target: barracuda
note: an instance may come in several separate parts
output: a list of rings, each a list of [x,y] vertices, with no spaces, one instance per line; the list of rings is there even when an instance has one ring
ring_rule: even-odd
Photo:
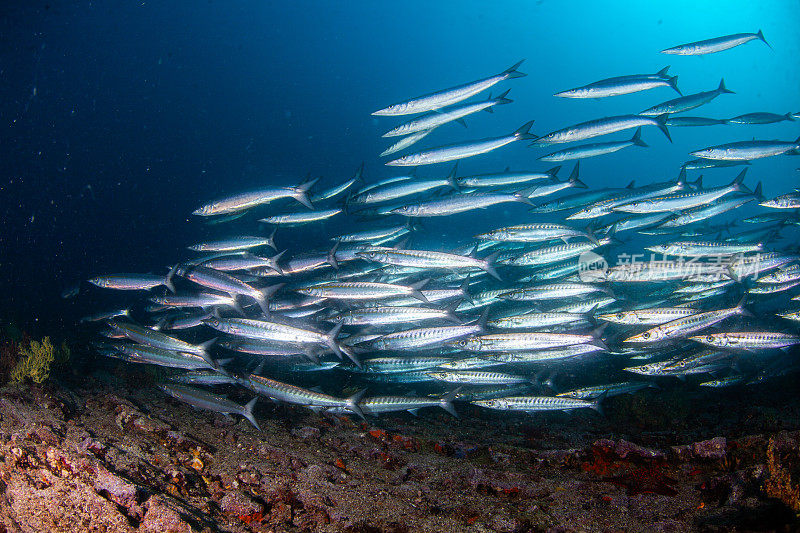
[[[731,308],[698,313],[662,324],[643,332],[625,339],[624,342],[646,343],[652,343],[676,339],[681,339],[689,337],[696,332],[700,331],[733,316],[752,316],[752,314],[744,308],[744,297],[736,306]]]
[[[421,269],[437,269],[458,270],[463,269],[482,270],[499,280],[501,279],[491,264],[499,252],[492,254],[485,259],[478,259],[473,257],[451,254],[442,252],[421,250],[383,249],[358,252],[357,255],[366,260],[391,265],[403,266]]]
[[[449,383],[456,383],[472,385],[506,385],[528,383],[532,383],[530,379],[525,377],[499,372],[462,370],[460,371],[441,371],[429,372],[429,375],[437,380]]]
[[[730,185],[700,191],[674,194],[654,197],[622,204],[614,207],[613,211],[633,213],[676,212],[708,204],[728,194],[735,192],[743,192],[749,194],[754,194],[741,183],[748,169],[744,169]]]
[[[792,334],[778,332],[758,331],[746,331],[744,332],[724,332],[690,337],[689,339],[698,342],[719,348],[751,350],[764,349],[775,349],[788,347],[800,343],[800,336]]]
[[[582,408],[589,408],[601,412],[600,402],[603,398],[601,397],[594,401],[588,401],[577,399],[557,397],[535,396],[517,396],[483,400],[477,400],[470,402],[475,405],[496,410],[511,411],[539,412],[542,411],[557,411],[570,410]]]
[[[287,187],[267,188],[239,194],[209,203],[199,208],[193,212],[194,215],[203,216],[219,215],[233,213],[269,203],[282,198],[292,198],[309,208],[313,207],[307,196],[308,190],[316,183],[317,179],[315,179],[301,184],[295,187]]]
[[[704,40],[684,44],[662,50],[660,53],[676,55],[703,55],[723,51],[746,43],[753,40],[760,40],[769,46],[765,39],[761,29],[756,33],[740,33]]]
[[[697,310],[690,308],[665,308],[640,309],[597,315],[596,319],[620,324],[631,325],[660,325],[680,318],[684,318],[698,313]]]
[[[565,242],[570,238],[584,238],[594,243],[598,243],[594,235],[587,231],[582,231],[562,224],[548,223],[537,223],[535,224],[528,224],[499,228],[483,234],[476,235],[475,238],[481,240],[501,242],[543,242],[555,240],[564,240]]]
[[[227,415],[232,414],[236,414],[242,416],[248,420],[260,432],[260,428],[253,414],[253,409],[258,397],[252,399],[244,407],[224,397],[204,390],[182,385],[170,385],[162,384],[157,386],[164,392],[177,399],[194,407],[212,411]]]
[[[500,82],[505,80],[526,76],[516,70],[524,60],[522,60],[500,74],[448,89],[422,96],[406,101],[394,104],[372,113],[377,116],[397,116],[431,111],[457,103],[490,88]]]
[[[506,98],[510,90],[506,91],[494,99],[489,95],[488,99],[480,102],[467,104],[452,108],[448,111],[430,113],[396,127],[381,136],[386,137],[400,136],[433,129],[445,124],[456,121],[461,123],[465,126],[464,118],[472,114],[482,111],[492,112],[494,106],[512,103],[512,100]]]
[[[510,134],[505,136],[489,138],[471,142],[444,146],[405,156],[385,163],[389,166],[416,166],[433,164],[458,160],[484,154],[517,141],[535,139],[535,135],[528,133],[534,121],[529,121]]]
[[[326,283],[303,289],[298,289],[297,293],[331,299],[354,300],[379,300],[402,296],[411,296],[428,304],[427,298],[419,291],[430,279],[425,279],[420,282],[406,286],[376,282],[336,282]]]
[[[330,395],[309,390],[289,384],[254,374],[250,374],[247,379],[249,386],[255,393],[266,396],[275,400],[311,408],[340,408],[351,412],[364,419],[363,413],[358,404],[364,394],[365,389],[346,399],[341,399]]]

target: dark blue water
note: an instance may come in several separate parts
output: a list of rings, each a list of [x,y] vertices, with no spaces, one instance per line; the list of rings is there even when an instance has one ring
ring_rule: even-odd
[[[736,95],[725,95],[688,115],[723,118],[755,111],[800,111],[800,28],[797,2],[725,2],[696,6],[694,2],[507,2],[497,6],[481,2],[169,2],[76,2],[4,2],[0,9],[0,270],[3,294],[0,317],[17,319],[28,329],[68,328],[84,310],[98,308],[98,290],[66,302],[58,296],[64,288],[95,273],[160,271],[185,255],[184,246],[213,234],[190,215],[193,209],[215,197],[269,184],[295,184],[311,173],[329,187],[349,177],[363,160],[368,181],[397,174],[376,157],[389,143],[379,136],[400,121],[371,117],[369,113],[393,102],[497,73],[524,57],[527,77],[502,84],[516,103],[468,119],[468,129],[452,123],[431,134],[418,146],[431,146],[509,133],[531,118],[538,134],[602,116],[636,112],[677,95],[665,88],[600,101],[557,99],[552,93],[614,75],[655,72],[669,64],[684,94],[716,88],[721,77]],[[673,145],[652,127],[643,132],[650,149],[629,148],[617,154],[584,162],[582,179],[591,187],[660,181],[673,178],[690,150],[748,138],[794,140],[800,132],[797,122],[770,125],[672,129]],[[773,50],[759,41],[704,58],[659,55],[661,49],[694,40],[762,29]],[[517,144],[460,164],[460,173],[550,168],[535,158],[547,152]],[[796,187],[800,158],[779,157],[753,163],[747,183],[762,180],[767,197]],[[427,238],[474,233],[504,218],[502,207],[478,217],[464,215],[436,223]],[[731,181],[737,169],[707,171],[704,183],[714,185]],[[298,251],[306,242],[304,233],[285,232],[279,245]],[[450,167],[439,165],[422,170],[421,175],[444,175]]]

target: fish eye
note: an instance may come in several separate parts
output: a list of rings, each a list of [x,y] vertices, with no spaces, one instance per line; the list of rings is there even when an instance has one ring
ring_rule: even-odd
[[[712,335],[708,335],[706,338],[708,342],[713,342],[714,338]]]
[[[624,312],[618,312],[616,315],[616,317],[620,319],[624,318],[625,315]]]
[[[650,332],[644,332],[642,335],[643,338],[646,339],[650,338]]]

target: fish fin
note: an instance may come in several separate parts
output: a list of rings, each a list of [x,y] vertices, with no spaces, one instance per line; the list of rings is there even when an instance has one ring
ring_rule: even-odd
[[[454,407],[452,402],[455,397],[460,391],[462,387],[459,387],[446,395],[439,400],[439,406],[450,414],[457,419],[460,418]]]
[[[446,312],[445,319],[453,322],[459,324],[463,324],[463,321],[456,316],[455,312],[462,302],[464,300],[459,298],[455,300],[450,304],[441,309]]]
[[[457,173],[458,163],[455,163],[451,171],[448,175],[446,179],[449,185],[452,189],[456,191],[460,191],[460,188],[457,182],[456,177]]]
[[[558,165],[544,172],[551,177],[555,177],[558,173],[562,167],[560,166],[562,165]]]
[[[536,139],[537,137],[536,135],[529,133],[529,130],[535,121],[531,120],[521,126],[521,127],[514,131],[512,135],[519,140],[532,139]]]
[[[241,411],[242,416],[246,418],[258,431],[262,431],[258,424],[253,414],[253,410],[256,403],[258,399],[258,396],[256,396],[247,403],[243,408],[242,413]]]
[[[353,179],[358,183],[364,183],[363,174],[365,164],[363,161],[353,176]]]
[[[790,112],[784,115],[785,120],[791,121],[795,121],[794,113]]]
[[[361,400],[367,391],[366,388],[357,392],[348,398],[346,402],[346,408],[361,418],[366,421],[366,419],[363,412],[358,404]]]
[[[735,191],[743,192],[749,194],[753,194],[747,187],[743,185],[743,180],[746,174],[748,169],[746,168],[741,171],[731,184]]]
[[[464,118],[459,118],[454,121],[460,124],[464,127],[467,128],[468,126]]]
[[[262,310],[265,316],[269,316],[269,298],[276,292],[286,284],[280,282],[279,284],[273,285],[260,289],[259,297],[255,298]]]
[[[277,231],[277,225],[273,230],[271,234],[267,237],[267,241],[266,245],[270,247],[274,250],[277,251],[277,249],[274,242],[274,238]]]
[[[527,74],[520,72],[516,70],[525,60],[525,58],[507,69],[500,74],[506,78],[504,79],[510,79],[522,77],[526,76]]]
[[[175,293],[175,288],[173,283],[173,279],[176,271],[179,265],[175,263],[175,265],[171,267],[165,278],[164,284],[170,292]]]
[[[677,85],[678,75],[670,77],[667,78],[667,82],[672,89],[676,91],[679,95],[683,96],[682,92],[680,90]]]
[[[343,325],[343,322],[339,322],[325,335],[325,342],[333,351],[333,352],[341,357],[343,352],[340,346],[336,341],[338,335]]]
[[[746,300],[748,294],[744,294],[739,301],[736,306],[737,313],[743,316],[750,317],[754,317],[754,314],[748,310],[744,307]]]
[[[426,278],[418,282],[410,285],[409,286],[412,290],[411,296],[425,303],[429,303],[428,299],[424,295],[420,290],[423,287],[429,282],[431,278]]]
[[[460,290],[463,292],[464,298],[472,304],[476,303],[469,292],[470,284],[470,276],[468,273],[467,276],[464,280],[460,286]]]
[[[666,121],[670,115],[667,113],[665,113],[652,118],[657,122],[657,125],[662,132],[667,137],[670,142],[672,142],[672,139],[666,125]]]
[[[411,409],[407,409],[406,411],[415,417],[419,415],[419,412],[420,408],[413,408]]]
[[[668,75],[668,70],[670,69],[670,65],[668,65],[656,73],[656,76],[665,77],[669,76]]]
[[[502,279],[497,273],[493,265],[494,262],[499,255],[500,255],[501,251],[496,251],[483,259],[483,262],[480,268],[493,277],[502,282]]]
[[[504,92],[494,99],[495,105],[499,105],[508,104],[514,101],[506,97],[510,91],[510,88]],[[491,107],[486,108],[486,111],[493,112],[493,106],[489,106]],[[491,97],[488,99],[491,100]]]
[[[770,49],[773,49],[771,45],[767,42],[763,34],[762,30],[759,29],[759,30],[756,35],[758,39],[765,43]]]
[[[287,251],[286,249],[269,258],[270,265],[269,266],[278,273],[285,276],[285,272],[281,268],[278,263],[278,262]]]
[[[314,352],[310,350],[305,350],[303,353],[304,356],[317,365],[321,365],[320,364],[319,356]]]
[[[299,202],[310,209],[313,209],[313,205],[307,195],[308,190],[320,179],[316,178],[314,179],[306,181],[297,186],[292,188],[293,193],[292,197]]]
[[[583,188],[588,188],[579,178],[579,169],[580,161],[577,161],[570,175],[568,180],[572,187]]]
[[[633,180],[624,188],[629,189],[634,189],[635,187],[635,180]]]
[[[639,127],[634,134],[631,140],[632,143],[637,146],[644,147],[648,147],[648,145],[641,140],[641,127]]]
[[[766,201],[766,197],[763,195],[762,188],[762,183],[760,180],[753,192],[753,196],[755,197],[758,202],[762,202]]]
[[[355,364],[358,369],[363,369],[363,364],[354,351],[347,347],[341,345],[340,350]]]
[[[600,394],[592,403],[591,408],[597,412],[602,416],[606,416],[602,407],[602,403],[608,395],[609,391],[607,389]]]
[[[726,93],[735,94],[734,91],[728,90],[725,86],[724,79],[725,78],[721,79],[718,87],[717,90],[718,93],[722,94]]]
[[[209,348],[216,343],[218,337],[214,337],[197,345],[201,352],[200,356],[214,368],[214,363],[212,359],[209,354]]]
[[[340,242],[337,240],[327,255],[327,263],[335,269],[338,270],[339,266],[336,257],[336,252],[339,246]]]
[[[702,190],[703,186],[703,175],[700,175],[695,181],[692,186],[697,190]]]
[[[158,320],[156,324],[150,327],[150,329],[152,329],[156,331],[161,331],[167,327],[169,321],[168,317],[163,317],[159,320]]]

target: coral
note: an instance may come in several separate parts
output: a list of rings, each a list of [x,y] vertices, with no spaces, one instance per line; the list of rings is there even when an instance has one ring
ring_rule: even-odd
[[[19,348],[19,360],[10,374],[10,382],[15,383],[22,383],[28,378],[35,383],[41,383],[47,379],[53,366],[61,366],[69,360],[70,350],[64,341],[59,348],[54,347],[49,337],[45,337],[41,342],[31,341],[27,348]]]
[[[800,513],[800,458],[797,451],[797,442],[793,442],[787,439],[784,434],[779,434],[779,438],[773,437],[769,439],[767,447],[767,467],[769,475],[765,481],[763,487],[766,494],[781,501],[796,513]]]

